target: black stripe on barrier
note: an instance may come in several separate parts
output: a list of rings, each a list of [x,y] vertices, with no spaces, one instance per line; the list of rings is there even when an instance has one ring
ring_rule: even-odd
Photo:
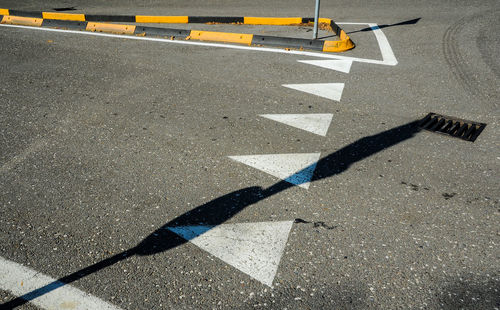
[[[133,15],[87,15],[86,13],[85,18],[86,21],[99,22],[132,22],[132,23],[136,22],[136,17]]]
[[[305,24],[312,22],[314,22],[314,18],[310,17],[306,18],[303,17],[302,19],[302,23]]]
[[[85,30],[87,25],[87,22],[77,21],[66,21],[62,20],[44,19],[42,23],[42,27],[66,28],[69,29]]]
[[[338,37],[340,37],[340,33],[341,29],[333,20],[330,23],[330,25],[332,29]]]
[[[9,10],[9,14],[15,16],[25,17],[38,18],[43,18],[42,12],[25,11],[17,10]]]
[[[302,49],[323,51],[325,41],[321,40],[314,40],[284,37],[253,35],[251,45],[272,46],[284,48]],[[51,19],[44,19],[41,26],[46,27],[63,28],[85,30],[89,21],[112,21],[135,22],[136,16],[118,15],[119,16],[107,15],[85,15],[86,21],[71,21]],[[136,26],[134,34],[139,35],[146,35],[182,39],[186,39],[190,34],[192,30],[151,27]],[[244,17],[203,17],[196,16],[192,17],[188,17],[188,22],[197,23],[208,23],[212,22],[229,23],[244,23]],[[31,17],[38,18],[42,13],[12,10],[11,13],[26,17]],[[331,21],[330,26],[339,38],[342,30],[335,22]],[[314,18],[302,18],[302,22],[310,22]],[[4,16],[0,15],[0,21]]]
[[[212,17],[208,16],[188,16],[188,23],[244,23],[244,17],[232,17],[216,16]]]
[[[252,41],[252,45],[263,45],[268,46],[287,47],[299,49],[301,48],[313,50],[317,50],[322,51],[323,49],[324,41],[320,40],[299,39],[295,38],[278,37],[268,36],[254,35]]]
[[[175,38],[184,39],[190,35],[190,30],[178,29],[162,28],[154,27],[136,26],[134,34],[139,35],[143,34],[147,35],[156,36],[164,36],[173,37]]]

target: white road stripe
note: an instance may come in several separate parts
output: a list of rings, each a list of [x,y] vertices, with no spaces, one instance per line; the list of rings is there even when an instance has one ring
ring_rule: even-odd
[[[387,38],[380,28],[375,24],[369,24],[378,41],[383,58],[384,63],[388,65],[395,65],[398,63],[390,45],[387,39]]]
[[[350,60],[359,62],[393,66],[398,63],[396,59],[385,35],[377,25],[372,23],[344,23],[337,23],[340,24],[369,25],[377,38],[382,55],[383,60],[369,59],[345,56],[341,56],[336,54],[332,54],[312,52],[277,49],[271,48],[242,46],[216,43],[197,42],[191,41],[172,40],[159,38],[143,37],[124,35],[117,35],[105,33],[56,29],[48,28],[24,26],[18,25],[0,24],[3,27],[22,28],[43,31],[69,33],[94,36],[108,37],[126,39],[152,41],[176,44],[181,44],[217,47],[246,50],[269,52],[296,55],[310,56],[322,58]]]
[[[29,301],[39,307],[46,309],[63,309],[92,310],[96,309],[105,310],[118,310],[121,309],[98,298],[69,285],[42,274],[34,270],[11,261],[0,257],[0,288]],[[41,288],[38,292],[36,290]]]

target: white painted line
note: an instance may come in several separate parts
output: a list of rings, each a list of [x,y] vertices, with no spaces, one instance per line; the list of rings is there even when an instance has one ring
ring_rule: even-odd
[[[393,66],[397,64],[397,61],[385,35],[376,24],[370,23],[337,23],[341,24],[368,25],[372,29],[377,39],[382,55],[383,60],[368,59],[332,54],[312,52],[277,49],[271,48],[242,46],[226,44],[201,42],[188,41],[172,40],[159,38],[143,37],[124,35],[118,35],[103,33],[83,31],[67,30],[25,26],[18,25],[0,24],[1,27],[19,28],[43,31],[67,33],[115,38],[137,40],[151,41],[176,44],[182,44],[202,46],[218,47],[243,50],[259,51],[295,55],[309,56],[321,58],[350,60],[359,62]]]
[[[287,242],[288,236],[294,221],[283,221],[281,222],[269,222],[224,224],[216,226],[190,226],[168,227],[166,228],[175,233],[230,265],[266,285],[271,287]]]
[[[336,101],[340,101],[344,87],[344,83],[312,83],[308,84],[283,84],[282,86],[315,95],[328,99],[334,100]]]
[[[328,69],[333,70],[339,71],[345,73],[349,73],[353,61],[351,60],[298,60],[298,62],[309,64],[317,66]]]
[[[383,63],[389,65],[395,66],[398,62],[389,43],[387,38],[380,28],[375,24],[369,24],[372,30],[376,37],[379,44],[383,59]]]
[[[286,124],[290,126],[304,130],[322,136],[326,136],[329,127],[333,116],[333,114],[328,113],[324,114],[264,114],[259,116]]]
[[[10,292],[16,296],[22,296],[22,298],[29,301],[40,308],[49,309],[87,309],[118,310],[119,308],[67,284],[58,281],[29,268],[0,257],[0,288]],[[43,292],[36,292],[38,288],[42,288]]]
[[[229,158],[247,165],[262,171],[298,186],[307,189],[309,188],[310,182],[320,156],[320,153],[301,153],[297,154],[274,154],[256,155],[234,156],[229,156]]]
[[[376,38],[379,46],[382,57],[382,60],[369,59],[344,56],[337,55],[334,59],[340,59],[351,60],[359,62],[376,64],[394,66],[398,64],[398,62],[388,41],[386,36],[376,23],[360,23],[348,22],[339,23],[337,24],[360,25],[367,25],[370,27]]]

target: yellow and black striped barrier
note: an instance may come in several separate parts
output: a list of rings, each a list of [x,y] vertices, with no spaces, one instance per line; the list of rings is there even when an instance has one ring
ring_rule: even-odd
[[[0,9],[0,23],[7,24],[43,27],[63,28],[120,34],[167,37],[171,39],[192,40],[232,43],[248,45],[269,46],[302,50],[313,50],[327,52],[341,52],[354,48],[354,44],[347,34],[332,19],[320,18],[319,22],[324,29],[334,32],[339,39],[335,41],[321,40],[312,40],[295,38],[236,33],[232,33],[152,27],[120,24],[114,24],[114,22],[136,23],[163,23],[170,24],[193,23],[218,24],[267,25],[293,26],[304,25],[310,25],[314,22],[314,18],[293,17],[289,18],[281,17],[235,17],[213,16],[158,16],[136,15],[105,15],[75,14],[56,12],[38,12]]]

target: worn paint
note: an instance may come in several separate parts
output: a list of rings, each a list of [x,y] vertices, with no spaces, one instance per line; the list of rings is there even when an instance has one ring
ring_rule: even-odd
[[[254,35],[250,34],[228,33],[192,30],[189,37],[191,39],[203,41],[212,41],[221,42],[236,43],[250,45],[252,41],[253,36]]]
[[[134,33],[136,26],[132,25],[121,25],[105,23],[89,22],[88,23],[85,30],[89,31],[108,32],[120,34],[134,34]]]
[[[35,27],[39,27],[42,25],[43,19],[39,18],[24,17],[14,16],[3,16],[1,23],[2,24],[18,25]]]

